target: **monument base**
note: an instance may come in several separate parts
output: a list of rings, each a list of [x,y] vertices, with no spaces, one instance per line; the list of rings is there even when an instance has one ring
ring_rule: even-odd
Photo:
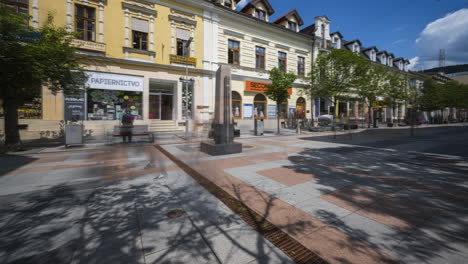
[[[215,156],[232,154],[241,153],[242,151],[242,144],[240,143],[220,144],[216,144],[213,142],[202,142],[201,145],[201,151],[210,155]]]

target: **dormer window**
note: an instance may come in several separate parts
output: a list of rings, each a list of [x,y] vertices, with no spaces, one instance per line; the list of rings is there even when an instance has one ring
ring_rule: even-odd
[[[352,47],[353,52],[359,53],[360,52],[359,47],[360,46],[356,43],[353,45],[353,49]]]
[[[393,66],[393,60],[390,56],[388,59],[388,66],[391,66],[389,67]]]
[[[293,31],[297,31],[297,23],[289,21],[288,22],[287,28]]]
[[[370,57],[371,61],[375,61],[376,60],[376,56],[374,55],[376,55],[374,50],[371,50],[370,53]]]
[[[258,9],[256,9],[255,12],[255,17],[261,20],[266,21],[266,12]]]
[[[232,2],[231,1],[233,0],[225,0],[224,3],[225,6],[231,8],[232,6]]]
[[[385,66],[386,62],[386,58],[383,54],[381,57],[381,61],[383,65],[384,64]]]

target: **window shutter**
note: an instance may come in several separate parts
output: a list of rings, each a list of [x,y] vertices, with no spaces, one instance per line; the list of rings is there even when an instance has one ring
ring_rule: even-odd
[[[189,40],[190,36],[190,31],[188,30],[183,29],[179,28],[177,28],[177,39],[185,40]]]
[[[149,24],[147,20],[138,19],[136,18],[132,18],[132,30],[141,32],[146,33],[148,33]]]

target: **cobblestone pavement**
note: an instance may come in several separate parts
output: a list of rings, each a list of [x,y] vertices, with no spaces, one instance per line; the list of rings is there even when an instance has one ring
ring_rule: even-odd
[[[238,140],[244,144],[244,153],[214,157],[199,152],[199,143],[164,145],[165,150],[266,218],[305,246],[331,263],[468,263],[468,155],[466,151],[468,135],[466,128],[438,128],[434,131],[417,130],[419,137],[408,139],[408,130],[391,130],[387,137],[381,137],[380,132],[371,132],[349,139],[344,135],[336,139],[331,135],[319,137],[296,137],[254,138]],[[453,146],[455,137],[458,143],[457,152],[466,156],[444,155],[444,146]],[[392,144],[372,146],[371,142],[388,140],[390,136]],[[438,150],[438,154],[420,152],[426,149]]]
[[[136,145],[95,146],[79,150],[65,150],[53,147],[60,152],[48,152],[43,148],[39,154],[3,155],[0,159],[0,263],[148,263],[253,263],[292,263],[290,259],[260,235],[235,214],[151,145],[134,144]],[[180,217],[168,218],[168,213],[178,209],[185,211]],[[160,174],[166,176],[155,180]]]

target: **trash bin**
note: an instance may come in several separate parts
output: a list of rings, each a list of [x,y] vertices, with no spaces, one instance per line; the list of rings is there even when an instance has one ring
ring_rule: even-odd
[[[81,145],[83,145],[83,125],[81,124],[66,124],[65,127],[65,147]]]
[[[255,124],[254,129],[256,137],[257,136],[262,136],[264,133],[264,120],[262,119],[254,119],[255,123],[253,124]]]

